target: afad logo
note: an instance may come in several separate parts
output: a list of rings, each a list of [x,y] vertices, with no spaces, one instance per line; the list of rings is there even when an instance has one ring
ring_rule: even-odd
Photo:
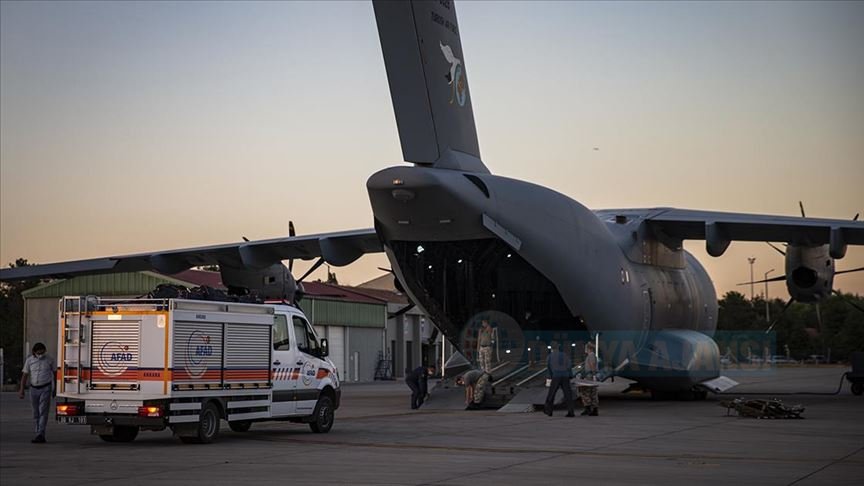
[[[111,376],[118,376],[124,373],[133,362],[134,358],[133,353],[129,352],[129,346],[116,341],[111,341],[104,344],[100,349],[97,355],[97,366],[100,371],[106,375]]]
[[[199,330],[195,330],[190,335],[186,342],[185,364],[184,368],[191,378],[200,378],[208,369],[207,358],[213,356],[213,348],[211,344],[211,336],[203,333]]]
[[[308,361],[302,366],[301,374],[304,385],[309,386],[312,382],[315,377],[316,373],[316,369],[315,365],[312,361]]]
[[[467,99],[467,87],[464,75],[462,61],[454,55],[452,49],[449,45],[445,45],[439,41],[440,48],[446,60],[450,65],[449,71],[445,75],[451,88],[451,95],[449,101],[450,105],[456,100],[459,106],[464,106]]]

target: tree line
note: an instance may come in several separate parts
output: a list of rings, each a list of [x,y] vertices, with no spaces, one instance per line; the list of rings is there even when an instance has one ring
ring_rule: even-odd
[[[786,302],[780,299],[769,299],[766,318],[766,300],[758,295],[749,301],[742,293],[730,291],[719,300],[718,331],[718,343],[722,354],[726,348],[720,341],[720,336],[732,336],[736,333],[747,333],[751,336],[764,335],[770,325],[774,323],[770,338],[776,346],[772,354],[786,355],[786,345],[791,358],[801,360],[813,355],[829,357],[833,361],[846,361],[853,351],[864,351],[864,298],[851,294],[833,295],[818,304],[794,302],[783,312]],[[761,349],[752,349],[754,354],[761,356]]]

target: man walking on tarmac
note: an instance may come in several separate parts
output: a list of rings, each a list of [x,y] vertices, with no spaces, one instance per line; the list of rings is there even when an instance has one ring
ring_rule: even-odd
[[[544,413],[551,417],[553,414],[554,401],[558,388],[562,389],[564,397],[568,410],[567,417],[575,417],[574,405],[570,383],[572,368],[572,364],[568,355],[560,351],[558,342],[553,341],[550,346],[551,351],[547,359],[547,368],[551,381],[544,408]]]
[[[420,366],[406,374],[405,381],[411,390],[411,409],[418,409],[422,404],[428,392],[428,377],[435,375],[435,367],[431,365],[427,366]]]
[[[32,355],[27,357],[24,364],[19,389],[19,398],[23,399],[25,383],[29,382],[31,403],[35,425],[36,435],[31,443],[45,443],[45,433],[53,391],[55,364],[54,359],[47,355],[45,345],[40,342],[34,345],[32,349]]]

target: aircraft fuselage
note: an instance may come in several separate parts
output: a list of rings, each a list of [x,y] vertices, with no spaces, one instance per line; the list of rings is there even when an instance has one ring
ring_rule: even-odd
[[[397,277],[415,302],[423,308],[452,343],[462,350],[471,346],[472,331],[484,317],[495,321],[507,334],[514,353],[524,352],[533,336],[545,333],[589,332],[609,336],[625,336],[631,341],[627,352],[607,356],[607,364],[616,366],[639,351],[652,332],[675,329],[712,335],[716,327],[717,306],[715,292],[706,272],[693,256],[681,249],[653,248],[659,243],[644,236],[640,221],[623,217],[604,220],[605,213],[596,213],[564,195],[538,185],[494,175],[419,167],[391,167],[372,175],[367,183],[377,228]]]

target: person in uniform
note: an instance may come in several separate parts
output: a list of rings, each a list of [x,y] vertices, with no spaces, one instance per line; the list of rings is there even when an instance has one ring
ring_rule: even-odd
[[[491,371],[492,365],[492,337],[493,331],[487,319],[483,319],[481,322],[481,328],[478,332],[478,364],[481,369],[487,373]]]
[[[599,409],[598,386],[579,386],[578,389],[580,397],[584,407],[585,407],[581,415],[595,416],[599,415]],[[595,351],[595,347],[593,343],[587,343],[585,347],[586,357],[583,369],[586,381],[595,381],[598,373],[598,363]]]
[[[422,404],[428,392],[428,377],[435,375],[435,366],[420,366],[411,371],[406,374],[405,381],[411,390],[411,409],[418,409]]]
[[[30,442],[35,443],[45,443],[45,433],[53,391],[56,365],[53,358],[47,355],[45,344],[39,342],[32,347],[32,355],[25,360],[19,387],[19,398],[23,399],[25,383],[29,383],[31,403],[35,425],[36,436]]]
[[[485,396],[485,388],[487,384],[491,379],[491,375],[485,371],[474,369],[466,372],[456,379],[456,385],[465,387],[465,404],[468,409],[474,409],[479,408]]]
[[[568,410],[567,417],[575,417],[574,405],[570,383],[572,368],[572,363],[568,354],[561,352],[558,343],[554,341],[550,345],[551,351],[547,359],[547,369],[551,382],[544,407],[544,413],[550,416],[553,415],[554,398],[559,388],[563,391],[564,397]]]

